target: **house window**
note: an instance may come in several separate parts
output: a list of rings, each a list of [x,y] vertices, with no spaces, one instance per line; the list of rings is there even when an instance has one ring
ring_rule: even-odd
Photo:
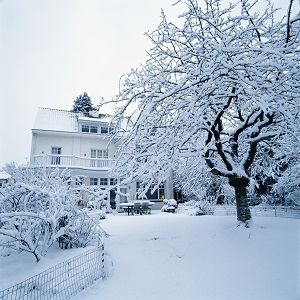
[[[113,178],[110,178],[110,185],[112,186],[117,185],[117,179]]]
[[[93,133],[97,133],[98,131],[98,127],[96,126],[90,126],[90,132]]]
[[[90,178],[90,185],[98,185],[98,178]]]
[[[108,185],[108,178],[100,178],[100,185]]]
[[[108,132],[108,127],[101,127],[101,133],[103,134],[107,134]]]
[[[108,152],[107,150],[103,150],[91,149],[91,158],[98,158],[107,159],[108,157]]]
[[[84,177],[77,177],[75,180],[75,184],[79,186],[79,185],[83,185],[84,181]]]
[[[109,127],[109,129],[108,129],[110,134],[116,133],[115,132],[115,128],[113,127]]]
[[[159,186],[151,195],[151,192],[156,185],[157,184],[152,183],[149,189],[147,190],[146,194],[146,198],[149,199],[158,199],[163,200],[165,197],[165,192],[164,185],[162,182]],[[142,182],[137,182],[136,189],[137,195],[142,192],[144,188],[141,183]]]
[[[60,163],[61,147],[52,147],[51,150],[52,157],[51,164],[54,165],[60,165],[61,161]]]
[[[120,201],[121,203],[126,202],[127,202],[127,195],[126,197],[127,189],[125,188],[120,188],[120,193],[121,193],[120,197]]]
[[[80,131],[85,132],[89,132],[89,126],[87,125],[82,125],[82,130]]]
[[[91,167],[99,167],[97,168],[107,167],[108,165],[108,160],[107,162],[108,156],[108,151],[106,150],[91,149],[91,158],[93,158],[93,160],[91,160]]]

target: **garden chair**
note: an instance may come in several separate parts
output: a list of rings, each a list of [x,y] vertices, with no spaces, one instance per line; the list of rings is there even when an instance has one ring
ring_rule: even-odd
[[[143,201],[141,205],[141,211],[142,213],[151,214],[151,208],[149,204],[149,201]]]
[[[142,214],[141,206],[141,202],[139,201],[134,201],[133,212],[138,214]]]

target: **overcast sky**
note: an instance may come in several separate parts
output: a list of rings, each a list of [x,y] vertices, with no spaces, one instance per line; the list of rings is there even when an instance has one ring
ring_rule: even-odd
[[[108,101],[118,93],[120,76],[129,72],[131,68],[138,67],[146,58],[146,51],[151,45],[144,33],[149,30],[154,30],[160,22],[161,8],[163,8],[167,16],[172,19],[182,12],[183,5],[172,7],[174,0],[23,0],[0,0],[0,112],[0,168],[6,163],[14,161],[21,165],[30,159],[31,131],[34,122],[38,107],[45,107],[70,110],[76,97],[85,91],[89,94],[94,105],[98,104],[101,97]],[[286,11],[287,0],[274,0],[275,5],[282,8]]]

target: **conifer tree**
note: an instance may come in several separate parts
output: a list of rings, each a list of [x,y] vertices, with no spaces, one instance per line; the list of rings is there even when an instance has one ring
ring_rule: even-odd
[[[84,94],[80,94],[79,98],[78,96],[74,102],[73,107],[71,111],[76,112],[88,112],[93,109],[93,105],[91,99],[88,95],[87,92],[82,93]]]

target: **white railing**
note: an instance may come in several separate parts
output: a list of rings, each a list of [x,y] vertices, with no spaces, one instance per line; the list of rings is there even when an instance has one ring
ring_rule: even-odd
[[[55,166],[60,167],[58,166],[67,167],[78,167],[102,169],[108,169],[112,167],[113,161],[112,159],[108,159],[92,158],[82,157],[74,155],[54,155],[47,154],[43,155],[34,155],[33,158],[33,165],[46,166]]]

